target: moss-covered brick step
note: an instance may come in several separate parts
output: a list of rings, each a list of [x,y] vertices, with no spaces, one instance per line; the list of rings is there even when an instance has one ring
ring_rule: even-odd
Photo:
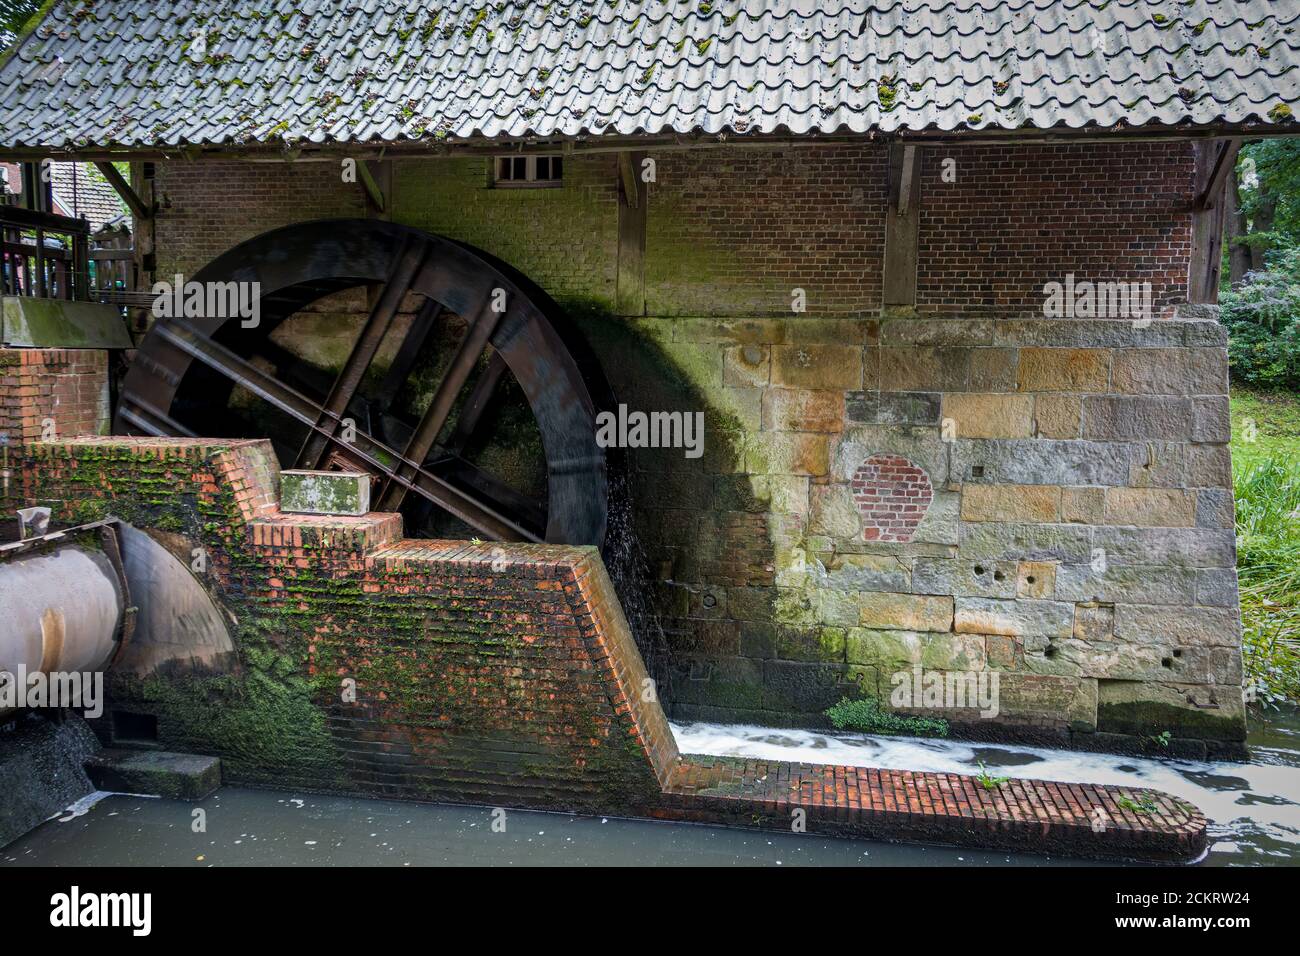
[[[216,757],[150,750],[138,751],[106,749],[85,761],[85,769],[94,785],[101,790],[149,795],[186,800],[201,800],[214,792],[221,785],[221,761]]]

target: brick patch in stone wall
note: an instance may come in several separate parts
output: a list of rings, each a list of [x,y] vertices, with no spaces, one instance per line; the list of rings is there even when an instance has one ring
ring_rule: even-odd
[[[928,474],[908,459],[895,455],[881,454],[868,457],[853,475],[851,482],[852,493],[864,520],[863,538],[868,541],[909,542],[932,503],[933,491]]]

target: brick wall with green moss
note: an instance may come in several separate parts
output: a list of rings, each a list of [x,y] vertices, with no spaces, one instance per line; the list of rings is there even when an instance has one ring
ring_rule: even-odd
[[[50,506],[56,523],[80,523],[113,515],[142,529],[178,535],[207,556],[200,580],[230,617],[239,666],[216,673],[193,668],[137,675],[110,671],[103,733],[110,735],[114,710],[156,715],[159,743],[173,750],[221,755],[227,780],[404,797],[567,809],[634,809],[653,805],[677,757],[659,704],[642,700],[646,677],[603,566],[592,548],[475,545],[467,542],[402,541],[396,514],[343,518],[279,514],[275,498],[276,467],[267,442],[213,442],[179,439],[85,439],[53,444],[28,444],[13,451],[22,503]]]

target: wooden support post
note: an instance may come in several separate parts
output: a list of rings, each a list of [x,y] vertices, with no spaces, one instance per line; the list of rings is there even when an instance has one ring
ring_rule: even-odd
[[[367,160],[362,159],[357,162],[357,170],[361,181],[366,191],[370,203],[379,214],[379,218],[389,218],[390,211],[387,206],[386,194],[371,169]],[[380,168],[380,177],[386,180],[391,178],[391,163],[376,163]]]
[[[647,214],[649,202],[649,194],[645,184],[641,182],[639,176],[644,153],[638,152],[618,153],[619,191],[618,220],[618,247],[616,301],[616,312],[621,315],[636,316],[645,315],[644,267],[646,247]]]
[[[96,162],[95,166],[102,173],[130,210],[135,219],[146,219],[152,216],[153,209],[145,203],[120,174],[111,162]]]
[[[894,144],[890,146],[888,182],[889,196],[886,223],[883,274],[883,305],[888,306],[914,306],[916,302],[920,205],[921,148],[910,144]]]
[[[1226,203],[1222,200],[1229,176],[1233,175],[1237,154],[1241,144],[1241,139],[1220,139],[1193,143],[1195,157],[1194,194],[1192,206],[1192,245],[1188,281],[1188,302],[1193,304],[1214,303],[1218,297]]]

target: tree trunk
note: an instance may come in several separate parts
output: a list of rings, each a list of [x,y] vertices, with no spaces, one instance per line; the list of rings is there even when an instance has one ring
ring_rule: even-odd
[[[1225,191],[1225,226],[1226,230],[1225,241],[1229,258],[1229,285],[1234,288],[1239,287],[1250,267],[1250,249],[1245,243],[1248,227],[1247,221],[1241,207],[1238,177],[1234,172]]]
[[[1271,231],[1273,227],[1276,209],[1276,197],[1262,192],[1260,200],[1251,224],[1253,233],[1262,233]],[[1261,245],[1255,244],[1250,247],[1250,270],[1256,271],[1265,269],[1265,249]]]

